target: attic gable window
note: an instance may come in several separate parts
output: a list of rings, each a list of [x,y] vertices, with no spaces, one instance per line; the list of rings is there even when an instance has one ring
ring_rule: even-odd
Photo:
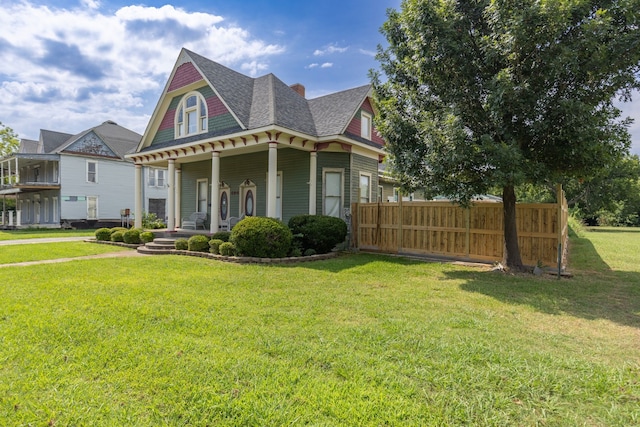
[[[203,96],[197,92],[190,92],[184,96],[177,108],[175,123],[175,136],[178,138],[206,132],[208,130],[207,109],[206,102]]]
[[[371,139],[371,135],[372,117],[369,113],[361,112],[361,135],[362,137],[370,140]]]

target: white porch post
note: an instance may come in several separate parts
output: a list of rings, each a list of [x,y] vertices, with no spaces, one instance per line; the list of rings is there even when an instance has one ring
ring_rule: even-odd
[[[167,229],[170,231],[174,231],[176,227],[175,220],[175,159],[168,159],[168,201],[167,205],[168,210],[167,215],[168,218],[167,223]]]
[[[15,220],[16,227],[20,227],[21,225],[21,218],[22,210],[20,209],[21,210],[16,210],[16,222]]]
[[[267,216],[273,218],[277,218],[277,211],[276,207],[277,199],[277,142],[269,142],[268,169],[268,179],[267,192],[268,196],[267,205]]]
[[[13,184],[11,180],[11,161],[9,161],[7,162],[8,166],[8,184],[11,185]]]
[[[134,207],[134,228],[142,228],[143,205],[142,196],[142,180],[143,168],[141,164],[135,164],[135,171],[134,192],[135,196]]]
[[[219,231],[219,226],[220,196],[219,192],[220,182],[220,153],[215,150],[212,154],[212,163],[211,186],[211,208],[210,231],[211,233],[215,233]]]
[[[13,211],[9,210],[11,211],[8,211],[8,224],[11,228],[13,226],[14,222]]]
[[[316,207],[317,199],[316,201],[317,193],[317,152],[310,152],[310,164],[309,187],[309,215],[316,215],[317,211]]]
[[[176,166],[176,172],[175,185],[176,189],[175,196],[175,222],[178,227],[181,225],[181,168]]]
[[[19,172],[18,159],[16,155],[15,162],[15,172],[16,178],[15,183],[19,183],[20,181],[19,176]]]

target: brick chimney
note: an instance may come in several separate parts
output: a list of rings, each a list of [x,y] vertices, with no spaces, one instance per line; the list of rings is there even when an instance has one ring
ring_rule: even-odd
[[[296,83],[290,86],[290,87],[295,91],[301,96],[304,98],[305,96],[305,88],[302,84]]]

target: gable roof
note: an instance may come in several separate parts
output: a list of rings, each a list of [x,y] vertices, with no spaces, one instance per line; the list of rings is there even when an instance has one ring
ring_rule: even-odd
[[[22,151],[25,152],[47,154],[58,154],[63,152],[77,141],[86,135],[92,132],[97,135],[100,139],[118,158],[123,159],[125,155],[134,152],[142,136],[135,132],[125,128],[112,121],[106,121],[99,125],[86,130],[74,135],[65,133],[46,130],[40,130],[40,141],[31,141],[37,143],[37,151]],[[24,149],[31,149],[32,145],[28,139]],[[86,153],[88,156],[92,153]]]
[[[183,48],[179,56],[171,76],[164,89],[163,96],[179,87],[174,82],[178,68],[189,62],[193,64],[199,76],[189,75],[189,82],[194,82],[202,77],[238,122],[241,130],[249,130],[272,126],[279,126],[315,137],[322,137],[344,134],[349,124],[362,104],[371,93],[371,85],[366,85],[309,100],[272,74],[255,78],[244,75],[189,50]],[[152,119],[161,119],[160,115],[166,112],[158,110],[162,104],[162,100],[156,107]],[[179,141],[162,142],[162,146],[169,146]],[[180,138],[180,142],[186,142],[188,138]],[[151,124],[146,131],[152,129]],[[144,144],[151,144],[150,140]]]
[[[39,142],[35,140],[31,140],[22,138],[20,141],[20,144],[17,152],[20,153],[27,153],[32,154],[37,153],[38,146]]]
[[[41,129],[40,134],[40,138],[37,152],[47,154],[54,152],[56,148],[57,148],[72,136],[71,134],[47,130]]]

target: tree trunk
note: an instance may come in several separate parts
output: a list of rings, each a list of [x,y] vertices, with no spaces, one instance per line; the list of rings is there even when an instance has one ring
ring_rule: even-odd
[[[523,270],[523,265],[520,253],[517,234],[516,211],[516,199],[515,190],[513,185],[508,185],[503,187],[503,197],[504,242],[504,253],[503,262],[506,267],[513,270]]]

